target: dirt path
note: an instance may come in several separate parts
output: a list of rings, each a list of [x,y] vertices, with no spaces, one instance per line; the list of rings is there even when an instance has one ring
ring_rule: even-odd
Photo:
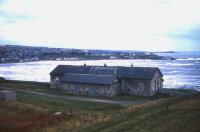
[[[15,89],[4,87],[0,87],[0,89],[5,89],[14,91],[23,93],[27,93],[36,95],[50,97],[63,99],[70,100],[76,100],[81,101],[92,102],[107,103],[114,104],[118,104],[124,106],[133,105],[138,103],[142,101],[134,100],[136,101],[126,101],[114,100],[102,99],[94,98],[86,97],[70,96],[59,95],[47,93],[42,92],[38,92],[29,90]]]

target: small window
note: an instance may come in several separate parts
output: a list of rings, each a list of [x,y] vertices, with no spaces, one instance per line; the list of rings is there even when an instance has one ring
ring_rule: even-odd
[[[157,81],[155,81],[154,87],[154,91],[158,90],[157,89]]]

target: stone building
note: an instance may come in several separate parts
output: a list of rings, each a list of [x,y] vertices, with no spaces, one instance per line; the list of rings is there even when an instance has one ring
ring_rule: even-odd
[[[4,100],[7,101],[12,100],[16,100],[16,92],[14,91],[4,90],[0,90],[0,100]]]
[[[57,88],[69,93],[81,95],[96,96],[103,96],[126,95],[149,96],[154,95],[157,91],[162,90],[163,86],[163,75],[159,69],[154,67],[135,67],[109,66],[103,65],[105,66],[88,66],[84,65],[80,66],[68,65],[59,65],[50,73],[51,87],[53,88]]]

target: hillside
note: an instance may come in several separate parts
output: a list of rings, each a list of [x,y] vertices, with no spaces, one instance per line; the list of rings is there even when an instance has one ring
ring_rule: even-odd
[[[17,92],[17,101],[7,101],[9,102],[0,101],[0,131],[8,132],[17,131],[44,131],[48,132],[57,131],[93,131],[93,132],[100,131],[154,131],[152,132],[159,131],[200,131],[199,123],[200,123],[200,95],[184,97],[186,96],[173,97],[162,95],[156,95],[150,98],[138,97],[132,97],[122,96],[103,99],[113,100],[130,101],[137,100],[137,103],[125,106],[119,104],[101,103],[67,99],[63,99],[56,97],[50,97],[28,93]],[[23,90],[39,91],[45,93],[53,93],[56,95],[64,95],[64,93],[51,89],[50,90],[48,84],[38,84],[22,82],[5,82],[0,84],[0,87],[8,87],[14,90],[20,89]],[[69,97],[74,95],[65,95]]]

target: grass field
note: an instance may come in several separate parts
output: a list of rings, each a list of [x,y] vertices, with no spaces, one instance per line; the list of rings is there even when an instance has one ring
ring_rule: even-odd
[[[26,131],[36,131],[40,130],[49,131],[49,129],[54,130],[60,131],[61,128],[64,131],[74,129],[79,130],[91,125],[92,124],[98,122],[105,121],[111,118],[110,113],[124,108],[118,105],[109,104],[95,103],[79,101],[58,99],[40,96],[22,93],[17,93],[17,101],[10,101],[6,102],[2,101],[0,103],[0,131],[17,131],[15,130],[21,131],[25,130]],[[55,115],[56,112],[63,112],[59,115]]]
[[[130,131],[130,132],[134,131],[139,132],[148,131],[157,132],[155,131],[162,132],[185,132],[196,132],[200,131],[200,97],[196,96],[197,97],[191,97],[183,98],[185,97],[177,98],[166,98],[168,99],[154,101],[147,103],[129,107],[124,110],[120,111],[117,115],[120,117],[111,119],[109,122],[104,123],[104,122],[86,129],[86,131]]]
[[[200,131],[200,96],[184,97],[171,97],[160,95],[155,96],[157,97],[144,98],[146,101],[142,103],[130,106],[123,106],[114,104],[98,103],[73,100],[67,100],[58,98],[54,98],[18,92],[17,95],[17,101],[0,101],[0,132],[13,132],[17,131],[24,132],[32,132],[36,131],[43,132],[54,132],[59,131],[63,132],[70,131],[84,131],[88,132],[107,131],[122,131],[139,132],[150,131],[154,132],[158,131],[163,132],[189,132],[196,132]],[[49,92],[53,93],[54,89],[47,89],[50,87],[46,84],[39,85],[41,84],[6,82],[8,83],[1,83],[0,86],[4,86],[21,89],[37,90],[45,92]],[[118,100],[121,99],[127,100],[132,99],[144,99],[140,97],[133,97],[121,96],[119,97],[112,97]],[[56,90],[55,90],[56,94],[63,94]]]
[[[37,83],[33,82],[17,81],[11,81],[7,80],[7,81],[2,82],[1,81],[0,86],[5,87],[16,89],[28,90],[40,92],[51,93],[61,95],[73,96],[77,96],[78,95],[68,94],[70,93],[65,93],[57,89],[50,88],[50,84],[46,83]],[[126,96],[122,95],[111,97],[96,97],[94,98],[98,98],[102,99],[101,98],[105,99],[120,100],[125,100],[123,101],[130,100],[128,101],[133,100],[152,100],[161,98],[168,97],[168,95],[165,95],[159,94],[151,97],[147,97],[131,96]],[[93,98],[92,96],[91,98]]]

